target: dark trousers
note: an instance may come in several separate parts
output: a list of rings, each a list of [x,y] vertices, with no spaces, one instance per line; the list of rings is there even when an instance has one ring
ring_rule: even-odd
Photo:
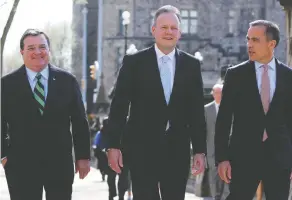
[[[126,191],[128,190],[129,184],[128,176],[129,174],[129,170],[125,165],[122,170],[121,174],[117,175],[119,176],[118,183],[118,194],[120,199],[123,199]],[[109,195],[110,197],[114,197],[117,196],[116,184],[115,179],[116,181],[116,177],[117,173],[110,169],[108,169],[108,173],[107,181],[109,189]]]
[[[279,166],[277,166],[277,162],[273,162],[271,159],[271,150],[268,138],[263,144],[261,149],[262,153],[260,160],[256,165],[252,162],[247,165],[241,165],[234,163],[232,165],[232,179],[230,185],[230,194],[226,200],[252,200],[255,194],[260,181],[262,180],[264,186],[264,190],[266,198],[266,200],[286,200],[288,199],[290,184],[290,177],[291,169],[284,169]]]
[[[66,177],[53,169],[53,166],[50,171],[50,169],[41,167],[37,165],[32,165],[28,168],[19,166],[17,167],[12,165],[8,159],[7,165],[5,165],[5,172],[9,191],[11,200],[41,200],[43,195],[43,189],[45,189],[46,195],[46,200],[71,200],[72,188],[74,172],[71,168],[67,169],[67,173],[72,171],[72,175]],[[27,165],[24,162],[23,165]]]
[[[95,149],[94,150],[94,154],[97,159],[98,163],[97,161],[97,167],[100,171],[103,176],[105,174],[107,169],[108,169],[108,162],[106,153],[103,151],[98,147]]]
[[[133,200],[184,200],[187,181],[188,179],[190,163],[190,149],[188,143],[181,145],[180,141],[176,141],[176,137],[173,137],[172,133],[168,133],[163,136],[163,142],[160,147],[158,151],[154,152],[149,152],[144,156],[138,155],[131,158],[129,162],[130,166],[130,170],[132,181]],[[149,151],[152,151],[150,147]],[[153,162],[149,162],[150,159]]]

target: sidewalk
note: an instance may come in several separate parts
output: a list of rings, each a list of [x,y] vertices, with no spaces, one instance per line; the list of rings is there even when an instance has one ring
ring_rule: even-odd
[[[73,185],[73,189],[72,200],[94,200],[98,199],[103,200],[107,200],[108,198],[108,187],[106,182],[102,182],[101,176],[98,170],[94,169],[96,168],[91,168],[91,170],[87,177],[83,180],[79,179],[78,175],[75,176],[75,181]],[[10,200],[9,195],[3,168],[2,169],[2,165],[0,168],[0,194],[1,200]],[[186,199],[184,200],[202,200],[202,198],[195,197],[193,194],[186,193]],[[127,198],[124,199],[127,200]]]

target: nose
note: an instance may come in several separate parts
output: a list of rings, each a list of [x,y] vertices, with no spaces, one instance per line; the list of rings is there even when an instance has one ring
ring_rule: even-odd
[[[172,34],[172,29],[171,28],[167,28],[166,31],[167,34]]]
[[[249,39],[247,42],[247,47],[250,48],[252,47],[252,43]]]
[[[35,48],[34,54],[35,53],[36,54],[40,54],[41,52],[41,50],[39,48]]]

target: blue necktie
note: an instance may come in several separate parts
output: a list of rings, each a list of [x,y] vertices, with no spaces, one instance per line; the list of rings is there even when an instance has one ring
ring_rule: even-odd
[[[160,75],[164,92],[165,99],[168,105],[170,99],[171,91],[171,73],[170,69],[171,61],[169,57],[167,56],[163,56],[161,59],[160,71]]]

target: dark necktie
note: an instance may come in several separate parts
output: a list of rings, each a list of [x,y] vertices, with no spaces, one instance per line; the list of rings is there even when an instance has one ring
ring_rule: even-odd
[[[39,72],[36,76],[37,81],[34,89],[34,98],[36,99],[38,106],[39,112],[40,110],[41,115],[43,115],[45,104],[45,95],[44,86],[41,82],[42,75]]]

